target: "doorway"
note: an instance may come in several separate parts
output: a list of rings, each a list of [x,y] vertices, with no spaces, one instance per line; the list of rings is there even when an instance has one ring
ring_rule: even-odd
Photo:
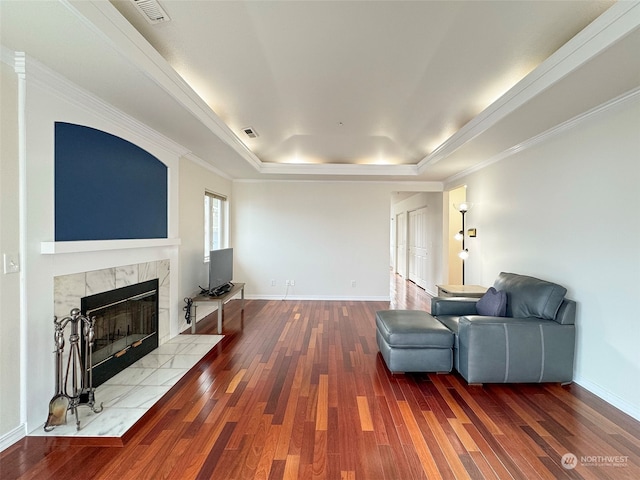
[[[448,279],[447,284],[457,285],[462,284],[462,261],[458,255],[461,249],[461,245],[460,241],[455,239],[455,235],[462,229],[461,215],[453,206],[453,204],[458,204],[466,201],[466,186],[461,186],[450,191],[448,197],[448,205],[445,211],[448,212],[449,225],[447,238],[448,264]]]
[[[391,197],[390,236],[391,249],[390,254],[391,273],[404,281],[410,281],[431,295],[436,295],[437,289],[436,285],[442,282],[446,251],[443,247],[443,192],[394,192]]]
[[[428,239],[427,207],[423,207],[409,212],[408,227],[408,250],[407,254],[409,267],[408,278],[424,290],[427,286],[428,270]]]
[[[395,263],[396,271],[402,278],[407,278],[407,216],[405,212],[401,212],[396,215],[396,246]]]

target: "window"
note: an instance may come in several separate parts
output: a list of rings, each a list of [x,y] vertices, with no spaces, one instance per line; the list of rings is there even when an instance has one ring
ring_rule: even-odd
[[[205,262],[209,262],[209,254],[211,250],[223,248],[227,246],[226,226],[227,208],[227,198],[221,195],[205,191],[204,200],[204,256]]]

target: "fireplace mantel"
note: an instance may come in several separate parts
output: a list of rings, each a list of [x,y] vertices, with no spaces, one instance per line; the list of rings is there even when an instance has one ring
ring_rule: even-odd
[[[57,242],[41,242],[41,254],[45,254],[49,255],[75,253],[104,251],[111,250],[175,246],[179,246],[181,242],[180,238],[162,238],[160,239],[137,239],[115,240],[79,241]]]

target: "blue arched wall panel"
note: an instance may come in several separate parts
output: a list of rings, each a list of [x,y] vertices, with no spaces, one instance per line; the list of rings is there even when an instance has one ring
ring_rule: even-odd
[[[168,198],[167,167],[155,157],[141,148],[121,138],[89,127],[59,122],[55,122],[55,241],[62,241],[167,238],[167,202]]]

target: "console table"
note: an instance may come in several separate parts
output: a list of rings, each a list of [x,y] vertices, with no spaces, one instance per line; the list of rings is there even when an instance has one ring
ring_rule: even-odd
[[[436,285],[438,289],[438,296],[443,297],[469,297],[478,298],[483,296],[486,292],[488,288],[477,285]]]
[[[196,334],[197,308],[198,303],[208,303],[213,302],[217,303],[217,309],[218,324],[217,326],[218,334],[222,334],[222,321],[224,304],[240,291],[242,304],[240,309],[244,310],[244,291],[245,283],[235,283],[228,292],[218,296],[211,296],[207,294],[200,294],[191,298],[192,302],[193,302],[194,312],[191,325],[191,333]]]

